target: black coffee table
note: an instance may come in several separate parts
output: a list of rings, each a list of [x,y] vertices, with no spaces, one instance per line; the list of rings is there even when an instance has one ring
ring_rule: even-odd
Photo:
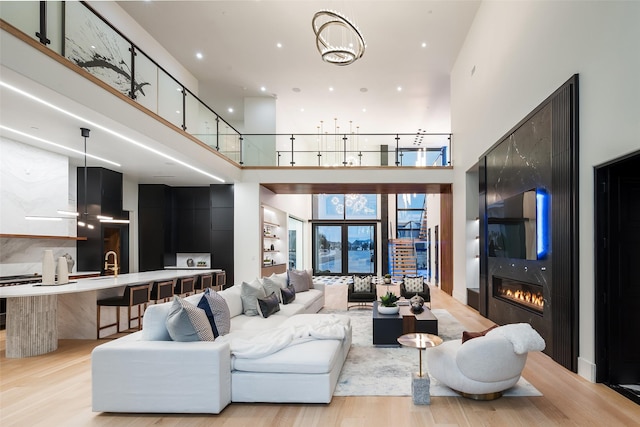
[[[397,339],[404,334],[413,333],[426,333],[436,335],[438,334],[438,321],[429,308],[425,307],[423,312],[415,314],[411,312],[409,305],[401,305],[399,313],[390,315],[380,314],[378,311],[379,300],[373,303],[373,345],[399,346]]]

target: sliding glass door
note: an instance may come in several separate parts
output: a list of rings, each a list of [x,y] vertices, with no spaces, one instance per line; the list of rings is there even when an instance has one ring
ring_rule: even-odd
[[[313,264],[315,274],[335,275],[344,274],[374,274],[376,270],[376,224],[371,222],[366,224],[313,224],[313,249],[314,257]]]

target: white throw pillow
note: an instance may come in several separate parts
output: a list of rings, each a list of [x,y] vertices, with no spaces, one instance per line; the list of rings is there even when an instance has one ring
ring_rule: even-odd
[[[262,283],[263,287],[265,291],[265,295],[269,296],[273,293],[277,296],[278,302],[282,303],[281,291],[281,287],[279,283],[273,280],[269,277],[264,277]]]
[[[423,288],[424,280],[422,276],[406,276],[403,282],[405,286],[406,291],[410,293],[414,293],[423,292]]]
[[[278,273],[280,274],[272,273],[272,274],[269,278],[280,285],[280,287],[284,289],[288,286],[288,274],[286,271],[283,273]]]
[[[362,277],[358,276],[354,276],[354,292],[370,292],[371,288],[372,276],[366,276]]]

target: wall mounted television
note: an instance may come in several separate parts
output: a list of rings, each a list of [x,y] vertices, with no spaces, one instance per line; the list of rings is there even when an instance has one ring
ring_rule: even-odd
[[[548,195],[543,189],[531,189],[487,206],[487,231],[488,257],[508,258],[534,260],[542,259],[546,256],[548,248],[547,213]]]

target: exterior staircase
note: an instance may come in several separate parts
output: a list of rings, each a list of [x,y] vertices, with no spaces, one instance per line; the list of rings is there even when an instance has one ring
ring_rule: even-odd
[[[389,241],[389,245],[391,265],[391,272],[393,278],[400,279],[406,275],[417,276],[417,260],[413,240],[407,239],[395,239]]]

